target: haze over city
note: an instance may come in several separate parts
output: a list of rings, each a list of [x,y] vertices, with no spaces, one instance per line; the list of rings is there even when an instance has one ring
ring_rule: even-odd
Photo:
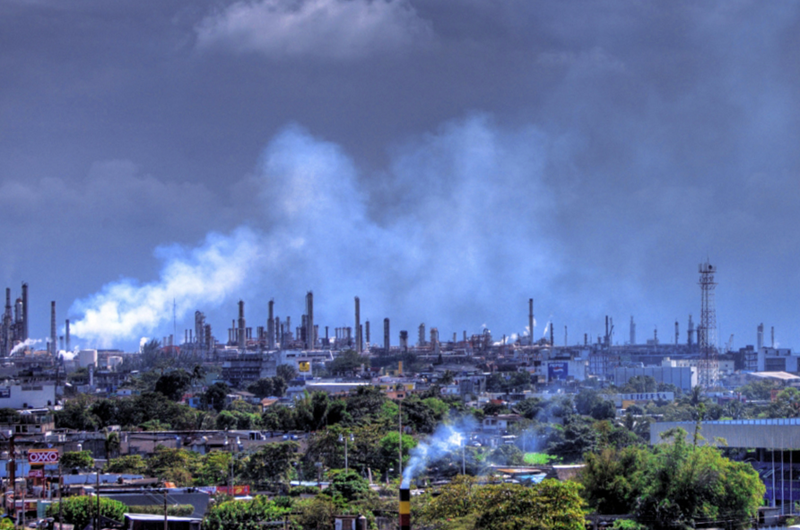
[[[136,348],[141,338],[172,334],[174,306],[179,337],[199,308],[220,332],[236,315],[236,301],[246,300],[250,322],[265,320],[267,300],[274,298],[278,315],[300,317],[306,291],[314,291],[317,323],[333,326],[352,325],[352,297],[360,296],[362,320],[392,319],[393,334],[426,323],[447,336],[489,328],[496,337],[525,332],[528,298],[536,299],[537,335],[553,320],[559,345],[567,324],[570,344],[603,334],[604,315],[615,317],[615,342],[625,342],[631,314],[643,340],[655,329],[668,342],[676,319],[684,332],[689,314],[700,315],[697,265],[707,259],[718,268],[716,309],[720,345],[734,333],[734,347],[755,343],[756,325],[773,326],[780,346],[800,345],[798,197],[799,182],[800,4],[747,2],[669,3],[392,0],[331,0],[228,2],[171,0],[155,3],[79,0],[68,2],[8,0],[0,5],[0,196],[0,281],[16,293],[23,280],[30,285],[30,336],[43,339],[49,334],[50,300],[57,301],[60,321],[70,317],[78,345]]]

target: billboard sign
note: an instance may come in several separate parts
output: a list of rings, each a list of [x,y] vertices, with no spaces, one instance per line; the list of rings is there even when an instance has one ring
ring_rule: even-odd
[[[58,449],[30,449],[28,452],[28,464],[33,465],[58,464],[59,460],[59,453]]]
[[[561,380],[567,381],[568,375],[568,361],[559,361],[557,362],[550,362],[548,365],[548,381]]]
[[[0,398],[10,398],[11,396],[11,391],[10,387],[0,387]]]
[[[245,496],[250,494],[250,485],[233,485],[233,496]],[[231,488],[228,486],[216,486],[216,492],[224,494],[231,495]]]

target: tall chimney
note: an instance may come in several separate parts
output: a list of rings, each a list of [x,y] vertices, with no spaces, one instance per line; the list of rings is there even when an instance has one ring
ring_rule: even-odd
[[[23,281],[22,288],[22,336],[21,338],[23,342],[29,338],[29,331],[28,308],[28,284]]]
[[[554,325],[551,321],[550,330],[550,343],[551,347],[554,346]]]
[[[387,355],[390,350],[390,319],[385,317],[384,322],[384,350]]]
[[[634,317],[632,316],[631,315],[630,324],[630,345],[635,345],[636,343],[636,325],[634,321]]]
[[[371,342],[370,337],[370,322],[368,319],[365,323],[365,341],[368,346]]]
[[[528,328],[529,336],[529,344],[533,346],[534,340],[534,299],[530,297],[529,302]]]
[[[401,330],[399,336],[400,348],[403,353],[407,352],[408,348],[408,331],[404,330]]]
[[[771,328],[771,348],[775,349],[775,329],[773,325]]]
[[[762,323],[758,325],[757,330],[757,350],[760,350],[763,346],[763,335],[764,327],[763,323]]]
[[[238,303],[238,310],[239,314],[238,321],[238,347],[242,349],[246,348],[245,322],[244,311],[244,303],[241,299]]]
[[[65,335],[66,351],[71,351],[70,327],[70,320],[66,318],[65,329]]]
[[[361,334],[360,311],[360,299],[356,296],[354,300],[355,302],[355,331],[356,335],[355,337],[356,347],[355,351],[360,354],[362,351],[362,338]]]
[[[274,309],[274,300],[271,299],[268,304],[268,319],[267,323],[268,347],[269,350],[275,350],[275,332]]]
[[[314,320],[313,293],[312,291],[308,291],[306,297],[306,349],[311,350],[315,349],[316,342]]]
[[[567,346],[568,346],[568,330],[566,324],[564,327],[564,345]]]
[[[405,483],[399,490],[399,530],[410,530],[411,526],[410,517],[410,489],[405,487]]]
[[[674,324],[675,328],[675,345],[677,346],[679,342],[679,322],[676,320]]]
[[[694,333],[695,332],[694,325],[692,318],[692,317],[691,313],[689,316],[688,327],[688,340],[687,344],[690,349],[693,345]]]
[[[58,346],[57,341],[56,318],[56,302],[51,300],[51,319],[50,342],[50,349],[49,353],[55,357],[57,354],[57,348]]]

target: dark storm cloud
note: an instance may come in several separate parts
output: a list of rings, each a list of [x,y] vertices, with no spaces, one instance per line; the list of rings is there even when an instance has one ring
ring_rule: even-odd
[[[522,331],[527,297],[536,296],[540,322],[552,313],[557,330],[569,323],[573,341],[585,331],[599,333],[605,313],[616,316],[619,341],[630,313],[637,317],[641,336],[658,324],[663,341],[674,319],[700,312],[695,266],[707,256],[719,267],[720,337],[736,332],[738,345],[751,341],[756,323],[776,324],[779,341],[797,345],[798,237],[798,105],[800,24],[795,3],[598,2],[317,0],[291,3],[272,0],[246,3],[120,2],[35,3],[9,2],[0,7],[0,184],[5,191],[2,266],[7,285],[26,279],[43,298],[81,299],[121,276],[159,283],[153,247],[172,243],[207,248],[206,232],[232,233],[237,226],[249,226],[258,241],[287,257],[264,266],[285,288],[264,278],[231,295],[253,300],[296,294],[291,313],[300,313],[303,290],[315,287],[325,318],[348,323],[352,295],[410,328],[423,319],[447,332],[488,324],[496,333]],[[281,200],[297,200],[296,175],[304,172],[302,153],[334,152],[332,169],[307,171],[340,184],[352,209],[333,210],[342,223],[332,225],[313,215],[290,216]],[[326,259],[287,247],[295,236],[323,249]],[[132,159],[124,172],[119,165],[98,181],[98,162]],[[254,165],[261,160],[294,159],[291,172]],[[67,272],[43,265],[69,256]],[[300,123],[303,133],[287,134],[286,123]],[[360,12],[363,25],[340,22]],[[46,326],[46,301],[36,316]],[[80,274],[79,263],[89,264],[92,275]],[[354,266],[371,260],[382,267]]]

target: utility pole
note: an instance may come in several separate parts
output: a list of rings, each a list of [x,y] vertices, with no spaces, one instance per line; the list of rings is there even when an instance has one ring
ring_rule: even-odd
[[[164,530],[168,530],[168,517],[167,496],[167,488],[165,487],[163,491],[164,493]]]
[[[95,530],[100,530],[100,472],[100,468],[97,469],[96,490],[96,496],[97,500],[96,505],[96,521]]]
[[[58,497],[59,507],[58,511],[59,525],[59,530],[62,530],[62,515],[63,511],[62,498],[62,465],[59,457],[59,466],[58,470],[59,474],[58,483]]]

